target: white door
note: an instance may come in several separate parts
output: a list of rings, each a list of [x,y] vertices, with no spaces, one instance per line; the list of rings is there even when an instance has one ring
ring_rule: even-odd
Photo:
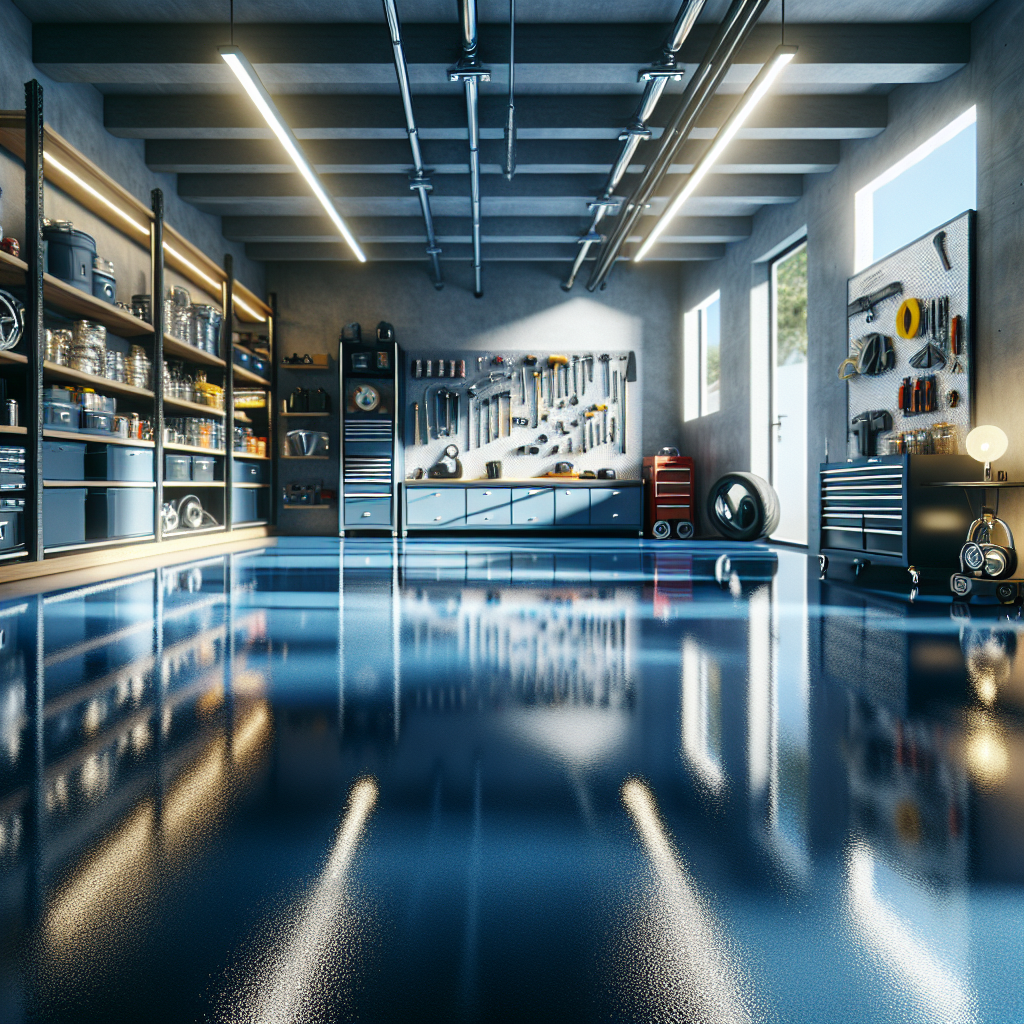
[[[773,261],[771,268],[771,379],[770,459],[771,481],[780,499],[781,519],[772,539],[807,545],[807,246],[804,240]]]

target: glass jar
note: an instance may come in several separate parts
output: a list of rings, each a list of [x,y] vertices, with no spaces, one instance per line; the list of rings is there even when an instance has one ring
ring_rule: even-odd
[[[74,369],[97,376],[103,376],[106,366],[106,327],[86,320],[74,321],[72,332],[72,339],[69,364]]]

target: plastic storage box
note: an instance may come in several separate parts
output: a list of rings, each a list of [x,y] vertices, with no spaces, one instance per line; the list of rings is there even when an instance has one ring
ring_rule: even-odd
[[[85,526],[86,519],[85,510],[87,492],[85,488],[53,488],[44,490],[43,501],[43,531],[44,547],[64,546],[84,542],[86,533]]]
[[[232,478],[234,483],[265,483],[266,463],[235,459],[232,464]]]
[[[76,404],[43,401],[43,417],[44,425],[59,429],[76,430],[81,427],[81,407]]]
[[[257,490],[233,487],[232,492],[232,517],[235,524],[253,521],[257,519]]]
[[[191,467],[192,457],[187,455],[165,454],[165,470],[164,477],[165,481],[189,481],[191,477]]]
[[[86,447],[85,443],[48,441],[43,440],[43,480],[84,480],[85,475],[84,462]]]
[[[90,491],[86,504],[87,532],[89,539],[99,540],[152,534],[154,530],[154,502],[153,493],[150,489],[136,488],[110,488],[103,490]]]
[[[201,482],[214,482],[215,462],[213,458],[202,456],[193,456],[191,460],[191,480]]]
[[[113,415],[107,412],[82,410],[82,428],[86,430],[95,431],[111,432],[113,428]]]
[[[46,263],[48,272],[55,277],[91,295],[93,291],[93,262],[96,255],[96,244],[94,239],[84,232],[76,230],[61,230],[53,227],[43,229],[43,236],[46,243],[47,255]]]
[[[85,467],[88,478],[98,480],[133,482],[147,482],[153,480],[154,450],[110,445],[89,444],[86,449]]]

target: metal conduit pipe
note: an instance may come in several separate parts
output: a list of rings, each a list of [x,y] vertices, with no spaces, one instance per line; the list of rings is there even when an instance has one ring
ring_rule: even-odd
[[[594,291],[604,284],[625,241],[633,230],[680,148],[690,136],[697,119],[721,84],[735,57],[770,0],[733,0],[701,64],[690,81],[674,114],[661,139],[658,155],[647,165],[641,180],[620,212],[615,229],[603,248],[587,284],[588,291]]]
[[[402,98],[413,161],[413,171],[410,177],[410,189],[418,194],[425,227],[427,244],[426,251],[432,262],[435,289],[442,290],[444,284],[440,261],[441,248],[437,244],[429,200],[429,193],[432,189],[432,184],[423,164],[414,114],[406,60],[395,0],[382,0],[391,36],[396,73]]]
[[[479,131],[478,108],[478,82],[490,80],[490,70],[481,66],[477,53],[478,30],[476,0],[460,0],[460,16],[463,54],[458,63],[447,71],[451,82],[462,81],[464,85],[467,111],[470,165],[470,182],[473,246],[474,280],[474,295],[482,298],[482,277]]]
[[[562,286],[564,292],[571,289],[592,245],[602,240],[597,230],[610,208],[616,206],[613,195],[641,142],[649,140],[652,133],[646,124],[656,108],[668,81],[681,79],[682,71],[677,67],[675,57],[691,30],[704,5],[707,0],[683,0],[672,29],[664,44],[662,61],[639,73],[639,77],[646,82],[642,97],[629,125],[619,137],[623,144],[623,149],[612,168],[603,191],[589,207],[592,211],[592,220],[588,229],[580,240],[579,250],[567,279]]]

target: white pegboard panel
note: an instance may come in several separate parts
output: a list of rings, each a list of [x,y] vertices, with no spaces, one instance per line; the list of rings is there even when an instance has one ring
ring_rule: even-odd
[[[594,405],[607,404],[609,420],[613,415],[620,431],[622,419],[622,390],[628,352],[608,351],[610,372],[618,372],[618,404],[604,395],[602,351],[582,352],[559,350],[558,354],[573,357],[594,356],[594,377],[582,383],[575,407],[567,399],[557,400],[537,428],[513,426],[511,436],[502,436],[480,446],[477,434],[476,404],[467,390],[477,384],[480,399],[508,390],[512,392],[511,416],[531,419],[534,399],[533,371],[547,367],[549,351],[506,351],[452,350],[444,352],[447,372],[452,361],[464,361],[466,378],[414,378],[413,367],[417,359],[432,359],[436,375],[438,352],[415,350],[403,352],[404,393],[401,437],[404,443],[405,476],[408,480],[419,468],[426,474],[439,460],[449,442],[458,445],[465,480],[487,478],[486,462],[501,461],[503,479],[529,479],[554,470],[556,461],[571,461],[577,471],[613,468],[619,480],[639,479],[642,460],[639,382],[629,383],[626,454],[620,453],[618,441],[597,446],[583,454],[580,447],[585,410]],[[435,392],[443,387],[461,394],[461,416],[457,438],[437,437],[435,420]],[[524,355],[536,356],[538,364],[527,371],[527,399],[524,406],[521,394],[521,368]],[[549,437],[538,455],[516,455],[518,447],[534,445],[541,434]],[[421,444],[416,446],[413,408],[418,402]],[[512,379],[486,383],[489,373],[512,372]],[[429,405],[430,435],[424,435],[423,405]],[[507,426],[507,402],[502,402],[503,434]],[[568,435],[558,434],[557,423],[564,422]],[[504,367],[491,362],[498,354],[504,359]],[[559,454],[549,454],[557,443]],[[579,375],[588,373],[580,363]],[[572,452],[567,449],[571,438]]]
[[[972,426],[973,368],[973,325],[972,290],[974,250],[974,214],[970,210],[848,279],[848,299],[851,303],[894,282],[902,283],[902,294],[880,301],[870,322],[866,311],[848,317],[849,354],[853,354],[853,342],[874,331],[892,338],[896,359],[894,368],[876,376],[856,376],[847,382],[848,457],[859,458],[856,436],[852,432],[851,421],[858,413],[885,408],[893,417],[892,435],[948,422],[957,428],[959,454],[965,453],[965,438]],[[904,299],[914,297],[925,303],[948,295],[950,302],[950,317],[961,317],[962,372],[953,373],[955,358],[948,355],[944,368],[917,369],[908,361],[929,339],[923,335],[905,340],[896,333],[896,315]],[[936,378],[936,407],[933,412],[903,415],[898,402],[899,386],[904,377],[917,378],[932,375]],[[938,231],[945,231],[945,249],[952,268],[944,271],[933,240]],[[951,408],[946,396],[955,389],[960,397],[956,408]],[[885,433],[878,438],[878,453],[884,453]]]

